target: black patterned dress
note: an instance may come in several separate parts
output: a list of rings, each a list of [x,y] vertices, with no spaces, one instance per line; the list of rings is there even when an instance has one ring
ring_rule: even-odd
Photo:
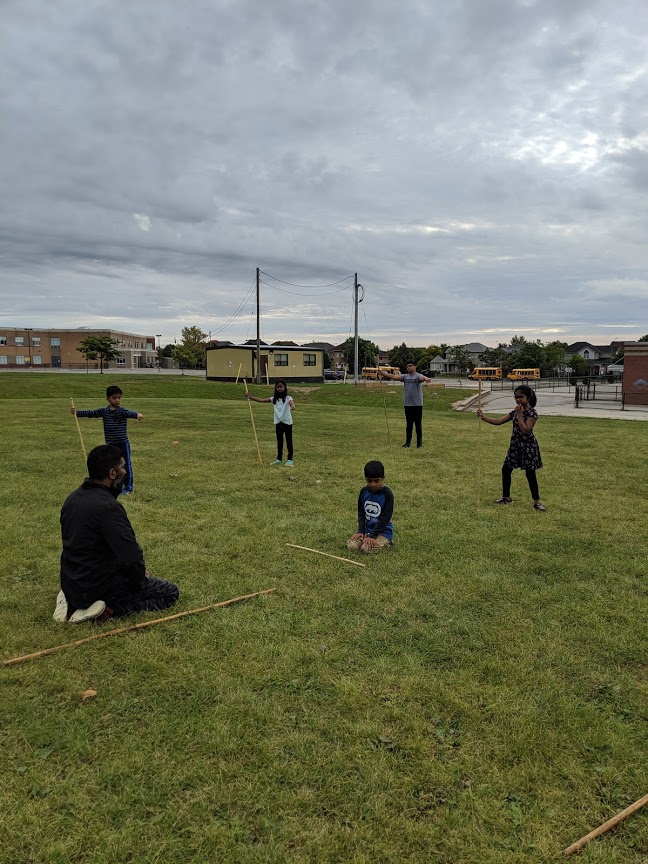
[[[519,468],[525,470],[535,470],[543,467],[538,441],[535,437],[533,431],[525,434],[520,430],[517,419],[515,409],[508,414],[513,424],[510,445],[504,461],[504,467],[511,469]],[[534,408],[529,407],[524,410],[523,415],[524,420],[530,417],[537,421],[538,415]]]

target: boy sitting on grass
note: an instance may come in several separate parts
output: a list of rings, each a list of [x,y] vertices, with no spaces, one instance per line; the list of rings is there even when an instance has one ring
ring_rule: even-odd
[[[347,547],[354,551],[360,551],[364,553],[375,553],[393,545],[393,525],[390,520],[393,514],[394,498],[392,491],[384,483],[385,472],[383,464],[379,461],[375,460],[367,463],[364,468],[364,475],[367,483],[360,492],[358,500],[358,531],[347,541]]]

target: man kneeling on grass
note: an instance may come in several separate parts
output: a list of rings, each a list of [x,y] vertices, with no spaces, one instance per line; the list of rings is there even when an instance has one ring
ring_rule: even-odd
[[[104,620],[137,612],[164,609],[176,603],[179,595],[178,587],[173,583],[149,576],[146,570],[143,554],[125,510],[118,498],[126,472],[124,456],[116,446],[102,444],[91,451],[87,459],[88,477],[81,486],[69,495],[62,508],[60,517],[63,548],[61,559],[61,590],[58,595],[53,617],[56,622],[79,623],[90,620]]]

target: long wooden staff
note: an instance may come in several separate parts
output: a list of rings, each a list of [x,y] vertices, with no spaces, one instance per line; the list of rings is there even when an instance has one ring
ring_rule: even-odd
[[[477,501],[479,507],[481,504],[481,434],[482,420],[480,415],[478,413],[478,434],[477,443],[478,461],[477,488]],[[482,381],[479,379],[478,386],[478,411],[481,412],[482,404]]]
[[[71,406],[74,410],[74,415],[79,436],[82,450],[84,458],[84,466],[87,462],[87,457],[86,450],[81,430],[74,403],[73,397],[70,396]]]
[[[386,406],[386,402],[382,374],[379,379],[380,381],[383,400],[385,420],[386,424],[388,439],[388,447],[391,448],[391,441],[390,432],[387,413]]]
[[[46,649],[30,654],[8,660],[3,661],[4,666],[15,665],[58,652],[71,647],[76,647],[86,643],[110,636],[145,628],[161,623],[200,613],[217,608],[226,606],[255,597],[274,592],[276,587],[237,597],[228,600],[164,617],[119,628],[97,634],[80,640]]]
[[[255,425],[251,404],[251,400],[247,399],[250,411],[250,415],[252,424],[258,457],[260,465],[262,462],[259,446]],[[246,379],[244,379],[245,390],[246,394],[249,394]]]
[[[238,384],[239,379],[242,366],[242,361],[239,365],[235,383]]]
[[[313,552],[320,555],[342,561],[351,565],[356,566],[365,567],[366,565],[362,563],[350,560],[350,559],[339,556],[334,555],[317,550],[309,547],[305,547],[290,543],[286,543],[286,547],[287,546],[301,550]]]
[[[648,794],[646,794],[622,811],[565,849],[563,853],[567,858],[579,851],[591,840],[605,833],[642,808],[648,803]]]

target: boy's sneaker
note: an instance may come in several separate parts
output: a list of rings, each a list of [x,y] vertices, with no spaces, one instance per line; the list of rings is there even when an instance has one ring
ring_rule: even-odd
[[[537,511],[546,512],[546,507],[540,502],[536,502],[538,503],[534,503],[533,508]]]
[[[60,590],[56,599],[56,605],[52,618],[57,623],[65,623],[68,615],[68,604],[64,592]]]
[[[412,445],[410,443],[406,443],[401,446],[404,448],[408,448]]]
[[[294,465],[294,464],[293,460],[290,460],[290,459],[286,461],[285,465],[286,467],[290,467]]]
[[[511,504],[512,502],[512,498],[503,496],[501,497],[495,501],[495,504],[502,505]]]
[[[106,602],[99,600],[94,602],[91,606],[85,609],[78,609],[69,617],[69,623],[82,623],[86,621],[93,620],[101,616],[106,608]]]
[[[270,463],[272,465],[279,465],[283,464],[281,460],[277,459]]]

